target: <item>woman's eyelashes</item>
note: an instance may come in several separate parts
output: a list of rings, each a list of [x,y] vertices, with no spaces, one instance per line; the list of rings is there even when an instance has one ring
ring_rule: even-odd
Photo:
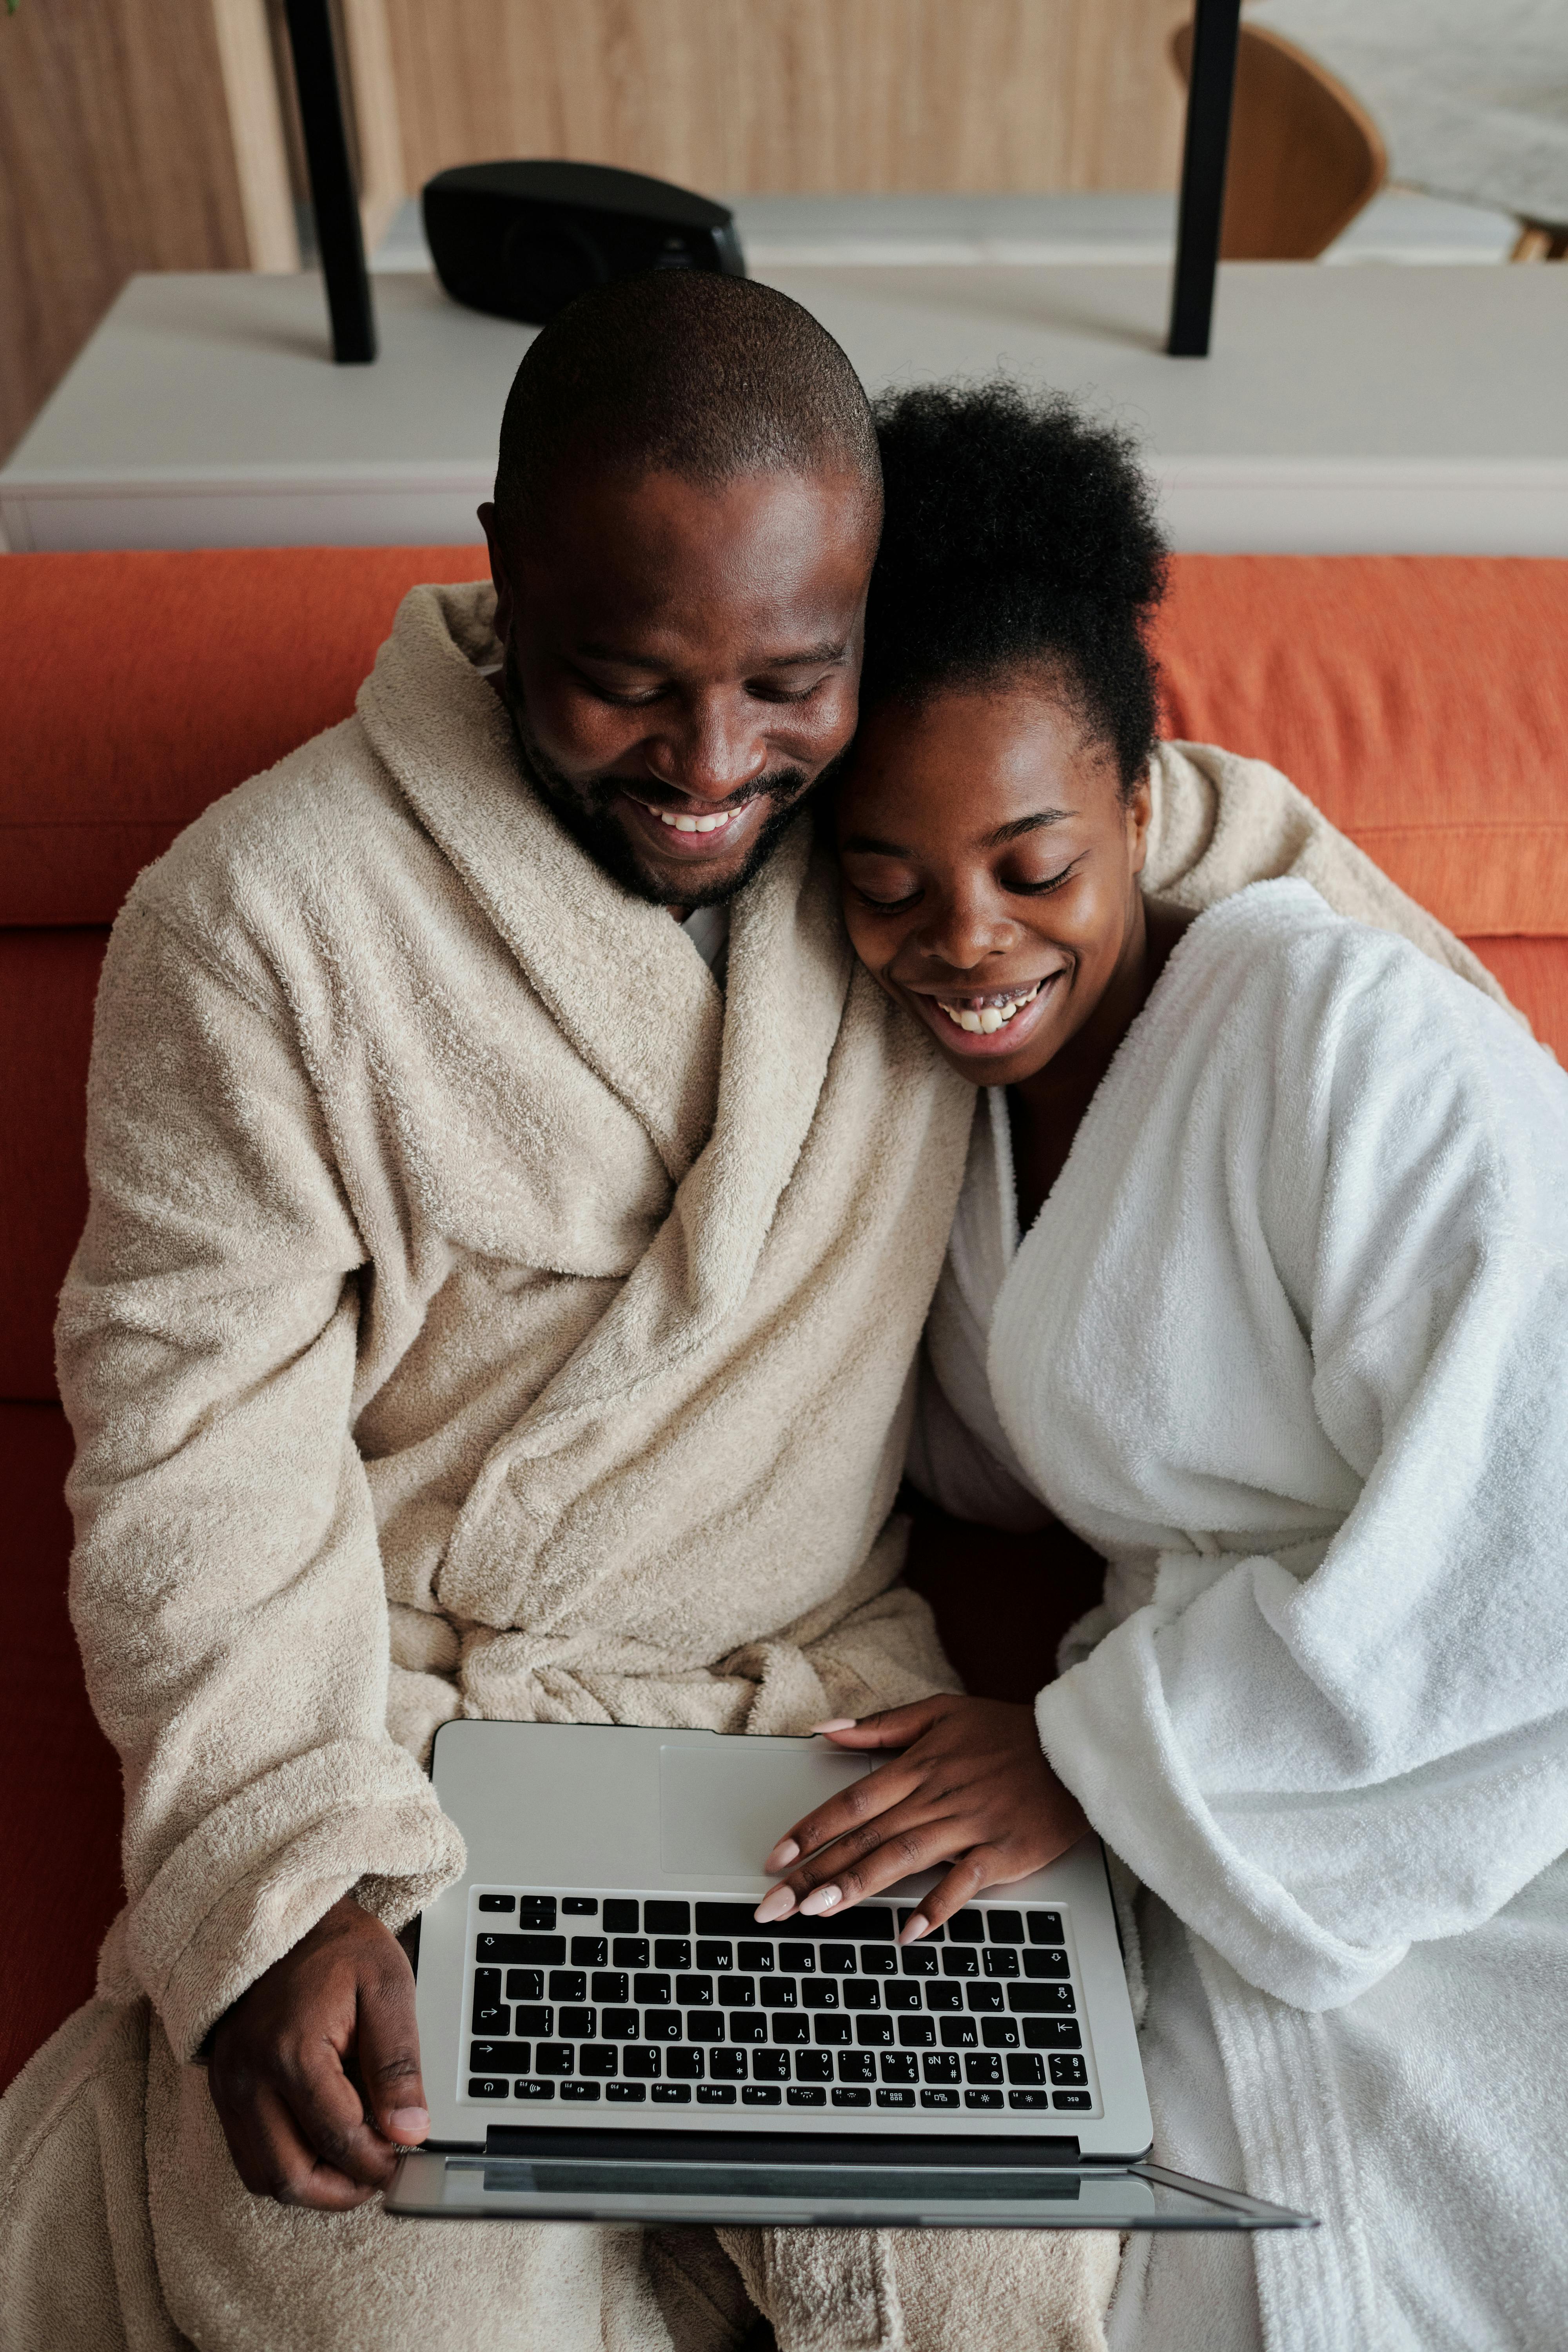
[[[1083,860],[1077,857],[1057,872],[1045,877],[998,876],[998,887],[1008,895],[1038,898],[1060,888],[1076,875]],[[856,896],[871,912],[886,915],[901,913],[916,906],[923,895],[920,884],[912,883],[903,892],[874,891],[861,883],[851,883]]]

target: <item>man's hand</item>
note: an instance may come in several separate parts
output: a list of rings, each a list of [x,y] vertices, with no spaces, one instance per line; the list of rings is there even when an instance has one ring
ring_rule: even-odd
[[[961,1857],[900,1934],[900,1942],[915,1941],[989,1885],[1016,1880],[1053,1861],[1086,1833],[1089,1825],[1076,1800],[1055,1776],[1042,1752],[1031,1706],[955,1696],[940,1696],[854,1723],[836,1722],[815,1727],[845,1748],[896,1748],[905,1751],[795,1824],[767,1857],[765,1870],[789,1874],[760,1904],[755,1917],[764,1925],[799,1909],[810,1916],[844,1909],[910,1875]]]
[[[235,2004],[214,2031],[208,2084],[237,2168],[247,2189],[287,2203],[335,2211],[356,2208],[389,2184],[400,2149],[419,2144],[429,2131],[419,2067],[413,1972],[401,1948],[385,1927],[346,1895]]]

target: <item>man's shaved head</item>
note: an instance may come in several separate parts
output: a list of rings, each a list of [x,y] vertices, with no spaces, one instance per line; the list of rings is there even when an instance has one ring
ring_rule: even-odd
[[[581,296],[538,335],[517,371],[501,426],[495,502],[503,535],[537,521],[559,481],[606,471],[634,478],[664,472],[710,488],[762,472],[828,473],[860,480],[871,516],[880,515],[880,475],[875,430],[865,392],[840,346],[800,304],[756,281],[708,272],[664,270],[615,282]]]

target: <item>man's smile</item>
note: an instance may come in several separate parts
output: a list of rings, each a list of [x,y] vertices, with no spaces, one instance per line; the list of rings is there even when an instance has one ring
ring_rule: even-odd
[[[645,801],[624,787],[620,794],[638,832],[646,836],[660,856],[696,860],[731,850],[752,833],[758,821],[773,806],[773,795],[764,791],[738,806],[723,810],[672,809]]]

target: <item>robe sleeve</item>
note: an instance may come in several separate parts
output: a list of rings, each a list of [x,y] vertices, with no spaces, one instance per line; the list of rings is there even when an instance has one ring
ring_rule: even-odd
[[[1321,1183],[1303,1155],[1294,1250],[1304,1264],[1314,1403],[1321,1428],[1360,1483],[1359,1497],[1331,1540],[1223,1566],[1190,1553],[1163,1555],[1152,1596],[1037,1702],[1044,1748],[1110,1846],[1251,1984],[1307,2010],[1348,2002],[1395,1966],[1413,1943],[1455,1936],[1489,1919],[1568,1844],[1568,1087],[1549,1057],[1485,1008],[1460,1009],[1461,1049],[1435,1059],[1394,981],[1351,1015],[1331,1067],[1304,1074],[1330,1105]],[[1276,1203],[1258,1223],[1277,1242],[1290,1214]]]
[[[259,952],[226,969],[150,912],[140,893],[116,926],[100,993],[89,1104],[89,1217],[62,1296],[58,1338],[62,1391],[79,1444],[69,1491],[77,1528],[70,1602],[96,1713],[123,1763],[126,1910],[112,1938],[120,1966],[154,2001],[178,2058],[189,2059],[220,2014],[345,1891],[396,1927],[462,1868],[462,1845],[418,1766],[387,1734],[388,1615],[369,1491],[351,1432],[364,1254],[288,1013]]]

